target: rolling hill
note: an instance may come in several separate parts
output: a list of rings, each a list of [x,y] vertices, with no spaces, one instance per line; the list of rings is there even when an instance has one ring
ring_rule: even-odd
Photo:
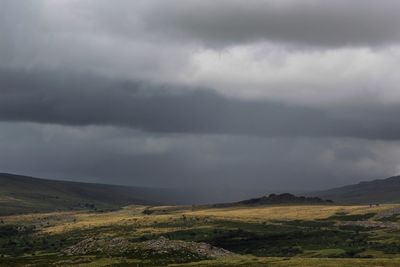
[[[340,187],[322,191],[312,193],[307,195],[316,196],[325,199],[330,199],[337,203],[362,204],[394,203],[400,203],[400,176],[395,176],[384,179],[379,179],[371,181]]]
[[[5,173],[0,173],[0,215],[33,212],[43,212],[59,210],[98,209],[106,209],[115,208],[130,204],[157,204],[163,201],[168,202],[171,193],[161,189],[151,189],[147,188],[123,186],[65,181],[50,180],[18,175]]]
[[[61,210],[79,210],[83,209],[96,210],[112,209],[131,204],[144,204],[148,205],[165,204],[188,204],[196,198],[194,191],[179,189],[163,189],[139,187],[112,185],[54,180],[50,180],[6,173],[0,173],[0,215],[36,212],[47,212]],[[258,205],[282,203],[320,203],[330,199],[336,203],[355,204],[400,203],[400,176],[394,176],[389,178],[366,182],[305,194],[306,197],[299,197],[289,194],[272,195],[259,198],[254,198],[243,201],[211,205],[217,207],[244,205]]]

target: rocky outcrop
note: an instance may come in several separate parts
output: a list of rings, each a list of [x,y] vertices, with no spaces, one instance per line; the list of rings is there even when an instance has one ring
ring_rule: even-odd
[[[175,254],[179,253],[183,255],[188,254],[200,259],[213,259],[233,256],[234,254],[224,249],[215,247],[207,243],[189,242],[178,240],[170,240],[164,237],[139,243],[132,243],[127,239],[122,237],[114,238],[98,238],[90,237],[70,247],[63,251],[64,254],[72,256],[83,255],[105,254],[108,255],[140,255],[146,258],[152,256],[150,257],[164,256],[168,254]]]
[[[201,257],[208,258],[221,258],[235,255],[233,253],[221,248],[218,248],[206,243],[190,242],[183,241],[179,240],[170,240],[164,237],[159,237],[158,239],[147,241],[142,243],[142,247],[147,250],[156,251],[162,253],[166,253],[170,251],[187,251],[196,254]]]
[[[63,251],[65,255],[78,255],[101,254],[122,254],[128,251],[130,247],[130,243],[127,239],[119,237],[117,238],[96,238],[92,237],[84,240],[70,247]]]

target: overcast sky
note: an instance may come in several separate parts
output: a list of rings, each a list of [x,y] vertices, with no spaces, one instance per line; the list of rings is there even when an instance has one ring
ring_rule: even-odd
[[[277,190],[314,190],[394,175],[400,173],[400,74],[400,0],[301,0],[135,0],[31,0],[0,0],[0,172],[10,172],[59,179],[160,187],[239,188],[270,191]]]

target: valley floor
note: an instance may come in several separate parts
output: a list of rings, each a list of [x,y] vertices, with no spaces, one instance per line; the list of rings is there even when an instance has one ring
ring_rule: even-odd
[[[0,217],[0,266],[278,266],[400,266],[400,204],[374,206],[326,205],[285,205],[241,206],[222,208],[213,208],[209,206],[159,206],[155,207],[143,206],[130,206],[116,211],[91,211],[59,212]]]

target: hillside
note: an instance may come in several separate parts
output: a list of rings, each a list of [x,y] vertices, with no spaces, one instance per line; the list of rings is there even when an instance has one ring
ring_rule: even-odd
[[[361,182],[357,184],[350,185],[332,189],[323,191],[315,192],[308,195],[317,196],[326,199],[331,199],[338,203],[368,204],[387,203],[400,203],[400,176],[394,176],[389,178],[383,179],[374,180],[369,182]]]
[[[136,187],[121,186],[101,184],[49,180],[4,173],[0,173],[0,215],[41,211],[42,212],[60,210],[95,209],[103,209],[114,208],[129,204],[155,204],[159,201],[168,199],[167,194],[161,190]]]

